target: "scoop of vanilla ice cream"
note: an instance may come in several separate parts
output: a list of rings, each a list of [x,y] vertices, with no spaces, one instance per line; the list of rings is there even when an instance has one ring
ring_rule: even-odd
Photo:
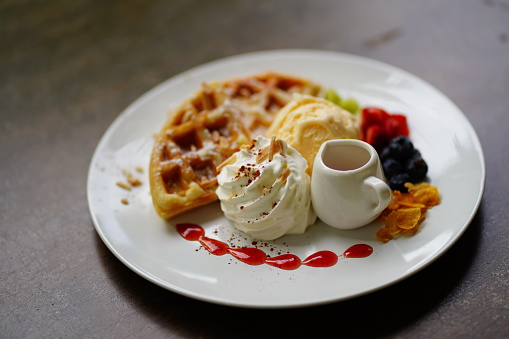
[[[310,177],[306,172],[307,162],[295,149],[288,147],[284,141],[266,138],[262,136],[258,136],[250,147],[246,147],[234,154],[228,164],[222,167],[217,177],[219,187],[215,191],[219,198],[224,215],[232,221],[235,227],[257,239],[264,240],[273,240],[285,234],[299,234],[304,233],[307,227],[315,222],[317,216],[311,206]]]
[[[312,167],[314,163],[314,159],[322,143],[328,140],[335,139],[359,139],[359,130],[356,116],[334,104],[324,99],[308,95],[294,94],[293,99],[278,112],[271,126],[267,132],[266,136],[270,137],[274,136],[285,141],[289,146],[295,148],[307,160],[308,166],[307,173],[312,176]]]

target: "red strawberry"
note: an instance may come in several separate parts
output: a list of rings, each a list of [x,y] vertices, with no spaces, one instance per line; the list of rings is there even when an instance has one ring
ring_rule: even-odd
[[[372,107],[367,107],[362,110],[361,116],[360,135],[361,140],[366,141],[367,135],[366,135],[368,127],[372,125],[381,125],[388,115],[384,110],[378,108]]]
[[[409,132],[405,116],[397,114],[390,114],[382,109],[374,107],[368,107],[363,109],[361,114],[360,135],[360,139],[370,144],[379,151],[385,147],[391,139],[401,135],[408,136]]]
[[[374,147],[377,151],[381,151],[383,147],[387,144],[389,140],[387,138],[381,126],[379,125],[372,125],[367,128],[366,135],[366,140],[363,141],[365,141]]]

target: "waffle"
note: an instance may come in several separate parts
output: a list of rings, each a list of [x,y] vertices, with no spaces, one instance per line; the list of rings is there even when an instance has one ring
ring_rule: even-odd
[[[216,167],[258,135],[264,135],[280,108],[290,101],[293,93],[304,93],[316,96],[320,91],[320,86],[301,78],[271,72],[218,82],[203,83],[200,89],[172,112],[157,136],[150,160],[149,172],[151,193],[154,206],[159,216],[166,220],[217,200],[215,192],[217,186]]]

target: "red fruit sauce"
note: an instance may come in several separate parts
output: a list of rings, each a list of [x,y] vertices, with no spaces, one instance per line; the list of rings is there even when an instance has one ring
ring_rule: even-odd
[[[331,251],[324,250],[312,254],[302,261],[299,257],[293,254],[285,254],[274,257],[269,257],[260,249],[250,247],[236,248],[231,248],[224,242],[206,237],[204,229],[200,225],[186,223],[176,225],[177,232],[185,239],[189,241],[198,241],[209,253],[219,256],[229,254],[238,260],[250,265],[258,265],[265,264],[286,270],[294,270],[303,265],[313,267],[330,267],[335,265],[338,261],[339,257],[350,258],[364,258],[370,256],[374,250],[371,246],[364,244],[357,244],[350,247],[342,254],[338,255]]]

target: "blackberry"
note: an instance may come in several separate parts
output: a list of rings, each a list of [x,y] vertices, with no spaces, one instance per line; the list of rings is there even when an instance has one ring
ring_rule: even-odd
[[[383,162],[388,159],[391,158],[390,150],[389,147],[386,147],[380,152],[379,157],[382,162]]]
[[[404,160],[410,156],[411,156],[413,151],[414,151],[414,147],[410,139],[404,136],[400,136],[391,140],[388,145],[389,151],[390,156],[397,160]]]
[[[392,190],[398,190],[402,192],[407,192],[407,188],[404,185],[405,183],[410,181],[410,176],[408,173],[404,172],[400,172],[395,174],[389,179],[389,186],[390,186]]]
[[[417,183],[424,180],[426,176],[428,169],[427,163],[424,160],[419,153],[415,155],[408,159],[405,165],[405,171],[409,174],[411,183]]]
[[[403,168],[402,164],[398,161],[392,158],[386,158],[383,162],[382,160],[382,165],[384,173],[387,178],[390,178],[395,174],[401,171]]]

